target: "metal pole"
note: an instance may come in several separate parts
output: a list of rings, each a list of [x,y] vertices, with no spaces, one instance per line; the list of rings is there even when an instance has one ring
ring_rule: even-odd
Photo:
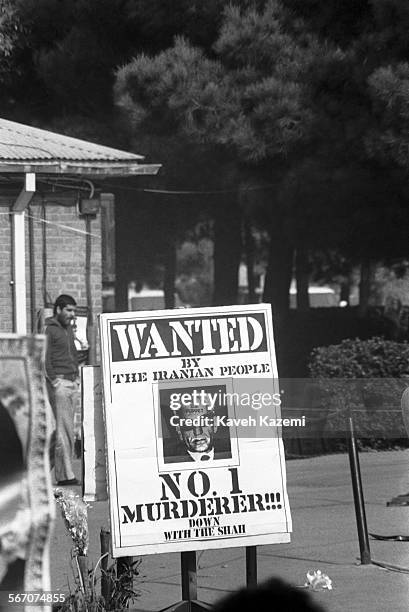
[[[181,552],[181,570],[182,592],[182,600],[190,602],[193,600],[197,600],[197,579],[196,556],[196,552],[194,551]]]
[[[251,588],[257,586],[257,546],[250,546],[246,548],[246,585]]]
[[[347,440],[353,492],[356,518],[359,542],[361,562],[363,564],[371,564],[371,559],[369,542],[366,518],[363,492],[358,453],[355,436],[352,416],[348,416],[348,425],[349,435]]]
[[[92,295],[91,260],[92,254],[91,219],[89,214],[85,218],[86,237],[85,254],[85,277],[86,301],[88,310],[87,329],[87,333],[89,346],[88,361],[90,365],[96,365],[96,342],[93,310]]]

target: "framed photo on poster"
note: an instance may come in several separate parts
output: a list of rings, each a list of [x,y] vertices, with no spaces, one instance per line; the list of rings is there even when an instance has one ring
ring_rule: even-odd
[[[228,393],[232,394],[233,388],[231,379],[182,381],[175,383],[161,383],[154,387],[154,395],[158,466],[159,471],[171,471],[177,469],[191,469],[193,463],[204,465],[204,461],[219,467],[237,466],[239,462],[238,455],[237,428],[226,424],[226,419],[234,419],[236,415],[234,403],[227,402]],[[195,391],[198,401],[194,406],[187,405],[179,407],[177,398],[192,395]],[[188,427],[181,422],[182,414],[187,418],[192,417],[202,421],[201,426],[194,428]],[[211,403],[212,397],[216,400]]]

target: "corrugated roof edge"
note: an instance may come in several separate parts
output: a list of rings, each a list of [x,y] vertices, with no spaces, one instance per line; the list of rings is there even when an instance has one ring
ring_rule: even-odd
[[[25,154],[27,154],[27,149],[31,149],[41,151],[41,155],[33,155],[29,161],[45,159],[44,152],[51,159],[58,160],[65,159],[90,161],[101,160],[135,161],[145,159],[140,155],[136,154],[64,135],[0,118],[0,143],[7,148],[8,144],[12,150],[18,147],[26,149]],[[22,160],[14,155],[10,157],[2,155],[0,159],[17,159]],[[53,150],[44,149],[47,145]],[[26,156],[23,161],[28,161]]]
[[[77,163],[54,162],[50,163],[26,163],[22,162],[2,163],[0,158],[0,174],[11,174],[32,173],[46,175],[82,175],[90,177],[97,176],[114,176],[121,177],[139,175],[156,175],[162,164],[139,164],[134,161],[123,161],[116,163],[110,161],[94,163],[89,162]]]

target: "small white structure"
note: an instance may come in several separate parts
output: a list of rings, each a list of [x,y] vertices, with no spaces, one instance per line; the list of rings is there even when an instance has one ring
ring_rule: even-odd
[[[138,293],[131,282],[128,292],[128,311],[155,310],[165,309],[165,302],[164,291],[160,289],[150,289],[144,286]],[[175,292],[175,308],[181,308],[186,307]]]
[[[340,304],[336,293],[331,287],[325,286],[310,286],[308,290],[309,296],[310,307],[338,307]],[[246,303],[246,299],[248,295],[248,289],[247,268],[245,264],[241,262],[239,269],[239,303]],[[258,301],[262,301],[264,288],[265,272],[255,274],[255,291]],[[290,308],[294,309],[297,308],[297,289],[295,281],[293,280],[290,287]]]
[[[335,307],[339,306],[338,298],[335,292],[331,287],[325,286],[310,286],[308,289],[310,307],[314,308],[321,307]],[[290,288],[290,308],[297,308],[297,288],[293,282]]]

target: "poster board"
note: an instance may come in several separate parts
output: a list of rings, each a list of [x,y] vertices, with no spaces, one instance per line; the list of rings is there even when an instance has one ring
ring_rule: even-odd
[[[291,517],[287,494],[284,454],[279,424],[280,402],[270,305],[260,305],[102,314],[100,318],[103,387],[108,463],[108,482],[113,556],[129,556],[225,547],[249,546],[290,541]],[[259,399],[263,394],[271,399],[265,406]]]
[[[97,366],[82,366],[81,371],[82,408],[83,446],[83,498],[85,502],[107,501],[106,459],[105,436],[101,382],[101,368]]]
[[[13,607],[6,598],[9,592],[50,592],[49,544],[50,533],[55,512],[54,500],[52,495],[50,469],[48,457],[48,443],[51,431],[51,412],[46,394],[44,368],[45,336],[24,337],[13,334],[1,334],[0,339],[0,428],[1,432],[0,463],[0,610],[7,610]],[[28,612],[34,610],[39,612],[51,609],[51,605],[43,604],[30,605],[30,598],[18,607]]]

